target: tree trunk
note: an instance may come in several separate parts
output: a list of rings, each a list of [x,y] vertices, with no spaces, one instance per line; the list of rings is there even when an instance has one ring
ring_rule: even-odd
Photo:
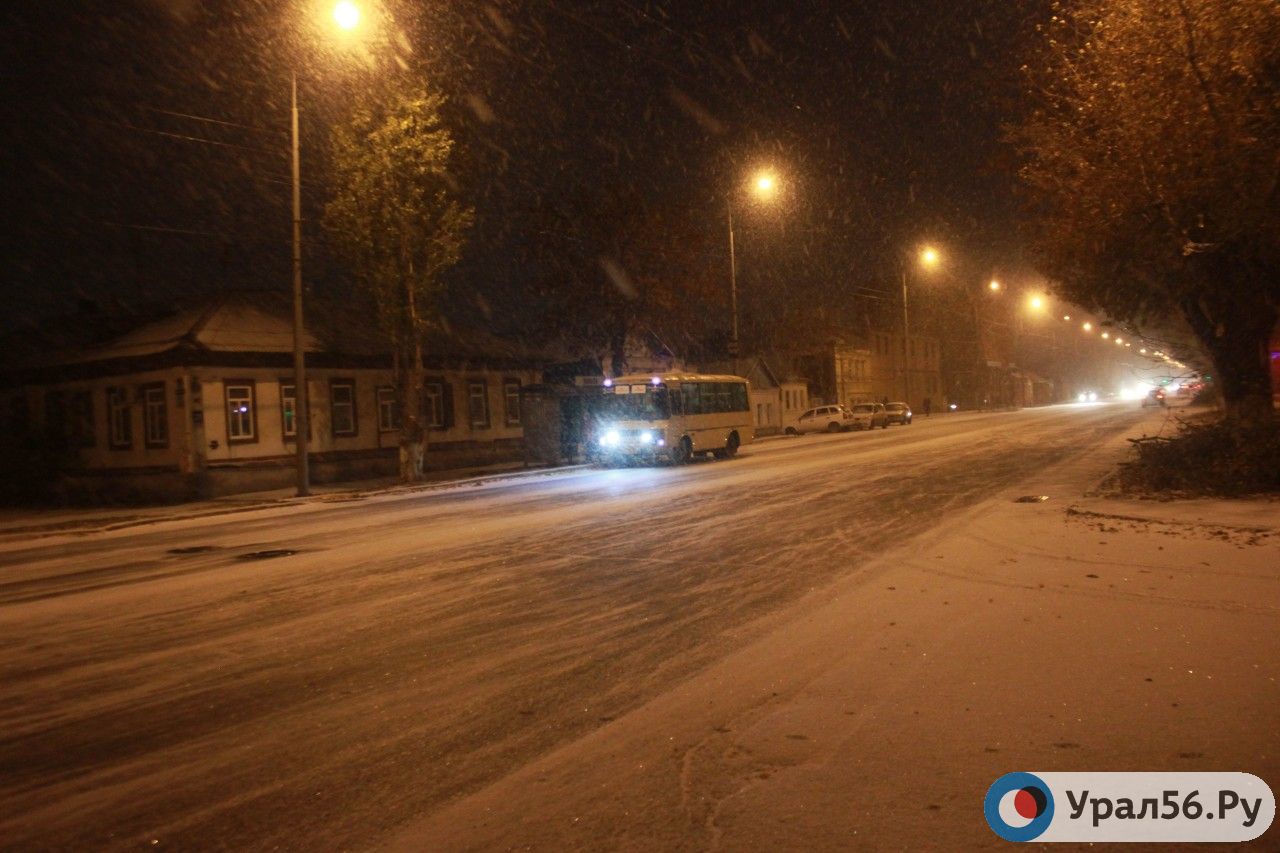
[[[405,312],[402,335],[402,354],[398,361],[397,398],[401,403],[401,422],[399,464],[401,482],[419,482],[423,476],[426,445],[426,431],[423,424],[422,399],[424,377],[421,337],[418,321],[411,259],[408,263],[408,275],[404,277]]]
[[[1210,294],[1199,299],[1187,298],[1179,306],[1200,343],[1213,362],[1213,378],[1221,391],[1226,419],[1244,426],[1256,426],[1272,423],[1275,418],[1270,367],[1269,343],[1280,313],[1262,297],[1264,288],[1247,277],[1236,275],[1233,288],[1204,289],[1200,292]],[[1203,272],[1226,277],[1233,272],[1231,263],[1211,263]]]

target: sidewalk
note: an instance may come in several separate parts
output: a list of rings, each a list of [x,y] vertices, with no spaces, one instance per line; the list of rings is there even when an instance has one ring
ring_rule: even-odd
[[[387,846],[400,850],[512,849],[937,850],[1005,849],[982,818],[982,799],[990,783],[1007,771],[1162,770],[1244,770],[1280,787],[1280,501],[1154,502],[1084,497],[1128,447],[1121,437],[1090,454],[1088,463],[1057,466],[809,596],[784,615],[742,630],[743,649],[665,695],[406,829]],[[1274,849],[1278,826],[1256,843]],[[1022,495],[1047,495],[1044,502],[1015,502]]]
[[[412,484],[404,484],[394,477],[326,484],[312,484],[312,495],[298,498],[294,487],[232,495],[201,501],[178,504],[134,507],[44,509],[0,509],[0,542],[17,538],[113,530],[138,525],[243,512],[267,507],[355,500],[381,493],[409,492],[480,481],[544,475],[552,471],[570,470],[584,466],[526,467],[520,461],[460,469],[446,469],[426,472],[423,480]]]

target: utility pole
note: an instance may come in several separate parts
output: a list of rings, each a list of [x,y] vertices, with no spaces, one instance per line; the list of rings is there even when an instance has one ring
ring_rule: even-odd
[[[729,352],[734,362],[734,371],[737,372],[737,360],[739,353],[739,332],[738,309],[736,279],[736,255],[732,211],[732,199],[727,202],[728,220],[728,229],[730,256],[731,288],[731,336],[729,344]]]
[[[908,275],[905,262],[902,266],[902,290],[903,336],[901,351],[901,355],[903,367],[903,376],[904,392],[903,401],[909,406],[911,405],[910,394],[910,365],[908,361],[909,342]]]
[[[298,497],[310,495],[308,459],[308,440],[309,420],[308,393],[305,369],[305,335],[303,311],[300,169],[299,134],[299,121],[297,101],[297,72],[291,75],[291,142],[292,202],[292,274],[295,408],[294,415],[296,453],[296,484]]]

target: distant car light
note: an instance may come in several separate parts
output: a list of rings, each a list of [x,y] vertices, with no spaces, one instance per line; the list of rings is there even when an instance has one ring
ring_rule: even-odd
[[[652,432],[648,430],[644,430],[639,435],[639,442],[642,444],[650,444],[654,441],[654,436]]]
[[[952,411],[956,411],[958,408],[958,404],[954,403],[949,404],[949,409]]]
[[[609,447],[617,446],[620,442],[621,438],[620,433],[615,429],[610,429],[601,434],[599,441],[602,446]]]

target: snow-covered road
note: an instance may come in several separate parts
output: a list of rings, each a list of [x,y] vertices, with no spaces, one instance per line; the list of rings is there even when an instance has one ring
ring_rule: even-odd
[[[681,467],[582,470],[341,502],[325,501],[7,546],[0,558],[0,846],[22,849],[128,849],[157,842],[170,848],[329,849],[369,846],[459,795],[478,789],[633,710],[768,629],[772,615],[812,590],[863,573],[872,556],[926,532],[939,521],[1056,462],[1084,453],[1144,416],[1133,407],[1097,405],[936,417],[886,431],[783,439],[750,445],[736,460]],[[265,561],[239,558],[269,548],[295,552]]]

